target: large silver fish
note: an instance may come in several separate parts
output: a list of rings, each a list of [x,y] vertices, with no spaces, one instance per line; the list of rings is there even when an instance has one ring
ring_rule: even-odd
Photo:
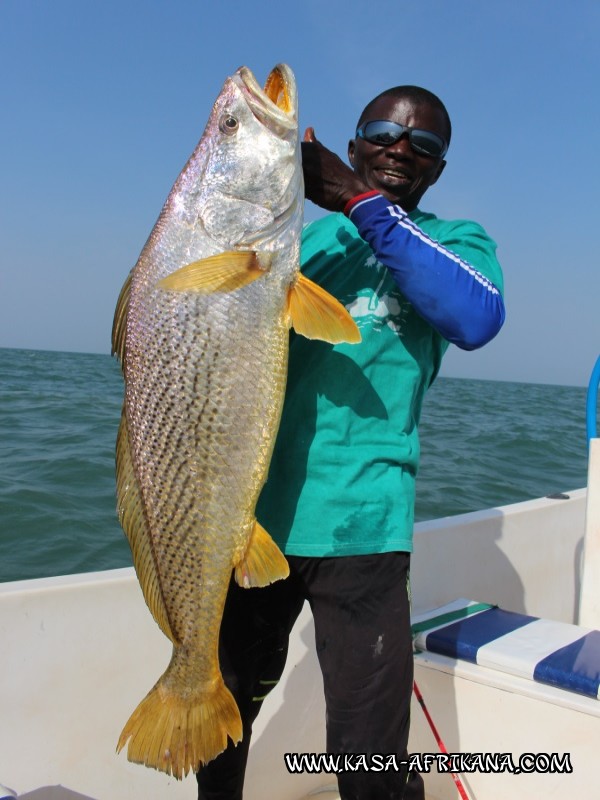
[[[246,587],[262,586],[288,576],[287,560],[255,519],[255,505],[266,477],[279,422],[285,388],[290,324],[309,337],[335,342],[360,340],[354,321],[337,301],[299,274],[299,245],[303,212],[303,186],[298,128],[296,83],[289,66],[277,65],[262,89],[245,66],[225,81],[198,146],[175,183],[158,220],[119,297],[113,331],[113,350],[121,359],[125,380],[125,399],[117,446],[117,485],[119,518],[130,542],[136,571],[147,603],[160,628],[173,643],[173,655],[166,671],[133,713],[119,739],[118,750],[128,742],[128,759],[181,777],[224,751],[229,737],[238,743],[243,729],[237,705],[223,681],[218,662],[219,629],[232,569],[239,584]]]

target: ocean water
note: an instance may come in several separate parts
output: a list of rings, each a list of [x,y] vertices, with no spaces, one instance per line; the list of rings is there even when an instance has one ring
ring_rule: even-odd
[[[114,445],[120,417],[123,388],[118,363],[107,355],[0,349],[0,582],[113,568],[131,565],[130,550],[117,521],[115,510]],[[439,378],[426,396],[421,423],[421,467],[417,485],[416,519],[420,520],[456,514],[579,488],[587,482],[587,459],[585,433],[585,388]]]

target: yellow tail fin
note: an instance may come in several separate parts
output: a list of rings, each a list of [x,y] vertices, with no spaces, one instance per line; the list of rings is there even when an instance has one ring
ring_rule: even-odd
[[[185,697],[166,688],[160,680],[134,711],[122,732],[117,747],[117,753],[129,742],[126,755],[130,761],[148,766],[172,775],[177,779],[185,777],[189,771],[197,772],[202,765],[210,761],[226,749],[228,737],[236,744],[242,739],[242,721],[235,701],[220,675],[210,690]]]

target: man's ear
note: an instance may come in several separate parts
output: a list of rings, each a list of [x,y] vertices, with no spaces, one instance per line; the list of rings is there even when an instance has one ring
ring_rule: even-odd
[[[348,158],[350,163],[353,168],[354,166],[354,158],[355,140],[351,139],[348,144]]]

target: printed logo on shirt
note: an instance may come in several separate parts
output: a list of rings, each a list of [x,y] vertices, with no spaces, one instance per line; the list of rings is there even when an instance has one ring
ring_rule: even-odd
[[[376,271],[378,281],[375,289],[366,287],[358,291],[353,299],[343,303],[360,329],[370,327],[376,332],[380,332],[386,326],[401,336],[403,319],[410,305],[402,296],[399,291],[394,291],[390,284],[393,284],[386,269],[372,254],[364,263],[365,268]]]

